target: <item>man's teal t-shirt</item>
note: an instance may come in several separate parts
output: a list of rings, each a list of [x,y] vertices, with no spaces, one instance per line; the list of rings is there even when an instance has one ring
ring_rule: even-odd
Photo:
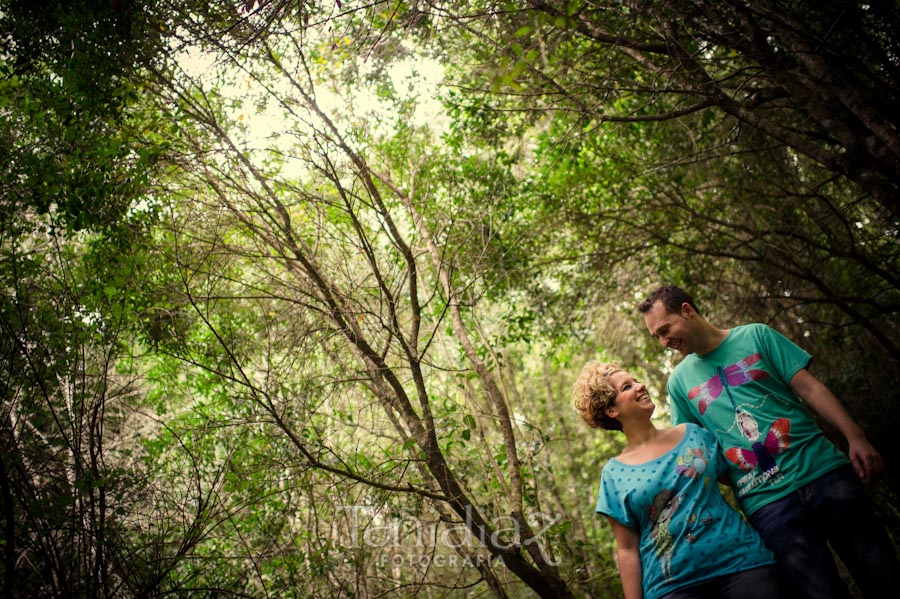
[[[801,400],[793,393],[789,383],[795,374],[810,364],[811,356],[801,348],[773,329],[763,324],[750,324],[733,328],[719,347],[706,355],[688,354],[669,378],[668,389],[673,423],[690,422],[698,424],[715,434],[729,466],[729,473],[738,502],[747,515],[850,461],[824,435]]]
[[[643,464],[630,465],[613,458],[603,468],[596,510],[639,532],[644,599],[655,599],[682,587],[772,563],[774,559],[757,534],[723,498],[717,485],[717,477],[727,469],[713,435],[696,425],[687,423],[684,435],[678,445],[664,455]]]

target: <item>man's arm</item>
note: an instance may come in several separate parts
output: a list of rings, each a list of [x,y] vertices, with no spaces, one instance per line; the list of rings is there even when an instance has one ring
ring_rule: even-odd
[[[643,599],[642,582],[642,573],[639,549],[639,535],[636,529],[624,525],[611,517],[607,517],[612,527],[617,545],[617,561],[625,599]]]
[[[789,382],[794,392],[820,416],[840,431],[849,443],[849,457],[859,477],[867,481],[884,471],[884,464],[881,455],[868,441],[864,432],[856,423],[833,393],[823,384],[805,369],[800,369]]]

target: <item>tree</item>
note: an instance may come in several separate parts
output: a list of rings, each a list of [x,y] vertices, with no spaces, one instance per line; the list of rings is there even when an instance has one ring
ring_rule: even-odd
[[[537,0],[525,3],[505,2],[467,3],[461,11],[439,2],[428,3],[432,17],[462,32],[456,37],[440,37],[448,45],[467,40],[479,45],[484,68],[473,71],[472,85],[492,94],[504,88],[518,106],[535,114],[575,112],[589,131],[605,122],[654,122],[685,117],[713,107],[743,126],[759,131],[767,143],[785,146],[854,183],[895,218],[900,214],[896,201],[898,178],[897,124],[892,109],[897,94],[896,9],[891,3],[834,3],[814,6],[792,2],[678,2],[662,5],[655,2],[560,2]],[[494,87],[483,87],[483,73],[492,74]],[[421,8],[409,10],[409,21],[422,22],[414,17]]]
[[[780,19],[751,2],[732,12],[703,4],[506,2],[268,2],[167,6],[155,3],[71,4],[45,17],[18,3],[7,13],[21,56],[7,64],[2,97],[11,117],[0,129],[8,156],[2,174],[3,372],[0,483],[4,591],[41,595],[434,596],[489,592],[496,596],[617,596],[610,530],[590,510],[601,462],[619,450],[616,437],[584,434],[568,406],[568,388],[583,360],[599,355],[643,372],[661,400],[671,359],[646,336],[633,305],[661,279],[689,285],[717,321],[767,320],[802,341],[860,420],[871,419],[883,444],[894,426],[868,411],[893,397],[897,295],[896,216],[876,194],[896,183],[877,132],[861,175],[857,142],[819,118],[844,118],[858,132],[869,105],[815,107],[815,93],[861,93],[878,77],[890,82],[891,19],[880,5],[846,10],[870,25],[859,90],[814,90],[843,67],[801,83],[780,80],[811,62],[795,50],[813,35],[828,40],[862,34],[852,19],[824,32],[831,7],[787,7]],[[441,111],[427,102],[422,74],[432,62],[442,66]],[[764,31],[779,60],[768,60],[751,31]],[[117,24],[107,47],[97,23]]]
[[[113,225],[123,214],[145,181],[148,169],[162,149],[141,143],[127,117],[128,106],[136,101],[139,91],[134,74],[157,60],[162,47],[161,30],[155,5],[149,2],[72,2],[42,6],[34,3],[11,0],[3,2],[0,26],[6,48],[0,66],[4,119],[0,134],[3,140],[2,163],[3,194],[0,201],[5,222],[14,223],[17,215],[32,209],[42,215],[52,210],[63,217],[59,222],[76,230]]]
[[[158,125],[136,106],[142,70],[158,59],[162,44],[158,7],[150,2],[70,2],[46,6],[10,0],[0,10],[4,49],[0,62],[0,105],[3,109],[0,179],[0,316],[3,387],[0,391],[0,506],[3,523],[2,589],[5,596],[74,597],[152,596],[173,561],[154,554],[175,538],[140,531],[140,506],[153,504],[153,486],[133,442],[141,420],[136,414],[142,392],[133,363],[133,276],[144,258],[140,248],[153,215],[140,202],[166,144],[144,134]]]
[[[887,456],[896,452],[891,420],[870,416],[892,412],[890,379],[899,355],[893,339],[897,327],[896,234],[896,126],[888,114],[898,86],[893,31],[897,21],[896,8],[887,3],[810,6],[786,2],[672,3],[528,2],[487,2],[457,6],[429,2],[427,19],[410,11],[404,25],[423,29],[423,37],[456,57],[458,90],[449,99],[468,134],[509,146],[511,137],[520,140],[523,168],[537,170],[535,197],[544,198],[545,237],[533,240],[545,285],[535,284],[528,297],[568,333],[572,312],[609,318],[602,306],[618,307],[665,280],[693,288],[720,322],[771,321],[817,355],[815,369],[836,390]],[[672,360],[648,346],[641,354],[667,371]],[[884,507],[888,513],[897,482],[890,478]],[[455,35],[433,35],[451,28]]]
[[[380,497],[386,494],[394,505],[420,505],[416,513],[433,513],[445,544],[435,551],[455,550],[469,568],[461,568],[459,585],[484,584],[501,598],[520,586],[546,597],[572,596],[573,573],[562,574],[542,533],[555,522],[537,509],[542,489],[531,489],[532,466],[522,461],[521,416],[514,417],[491,336],[479,319],[484,273],[503,257],[501,230],[517,213],[500,185],[507,167],[492,156],[481,162],[464,156],[465,147],[445,153],[430,150],[428,132],[403,125],[409,111],[400,101],[396,118],[385,122],[386,134],[331,116],[317,98],[317,79],[353,60],[340,39],[322,46],[289,33],[294,21],[265,18],[265,31],[253,30],[254,20],[235,17],[241,39],[252,36],[250,45],[223,38],[211,48],[221,68],[200,69],[193,79],[185,72],[159,82],[173,112],[182,116],[183,155],[169,195],[172,235],[160,248],[179,248],[171,254],[181,287],[178,312],[170,314],[168,350],[218,380],[228,382],[270,428],[278,431],[301,459],[299,468]],[[335,422],[367,430],[355,414],[365,407],[381,412],[355,454],[352,438],[315,424]],[[249,123],[257,113],[274,125],[267,147],[257,147]],[[316,365],[311,372],[282,373],[275,365],[300,352]],[[309,388],[310,380],[314,376],[325,389],[299,398],[284,394],[289,388]],[[475,168],[484,178],[485,190],[466,189],[476,197],[461,194]],[[414,566],[410,584],[431,586],[433,575]],[[238,99],[223,94],[233,82],[230,71],[245,90]],[[343,106],[352,106],[354,95],[340,87]],[[465,478],[480,463],[486,465],[479,478]],[[347,580],[334,570],[337,588]]]
[[[896,264],[896,174],[891,166],[896,134],[887,111],[897,87],[892,35],[897,16],[889,4],[808,6],[791,3],[668,3],[529,2],[467,4],[465,11],[431,2],[431,15],[458,35],[435,38],[449,52],[463,53],[475,67],[457,70],[464,91],[450,98],[468,131],[505,142],[511,135],[540,142],[527,167],[542,170],[541,181],[557,184],[538,193],[547,200],[547,219],[557,215],[560,230],[578,222],[579,240],[597,240],[556,259],[584,265],[586,278],[624,266],[628,287],[647,287],[646,277],[676,279],[732,298],[746,297],[744,317],[761,313],[748,304],[763,301],[769,311],[838,329],[848,326],[875,344],[891,362],[900,356],[893,340],[898,307],[897,284],[890,265]],[[570,276],[562,284],[578,298],[603,299],[606,287]]]

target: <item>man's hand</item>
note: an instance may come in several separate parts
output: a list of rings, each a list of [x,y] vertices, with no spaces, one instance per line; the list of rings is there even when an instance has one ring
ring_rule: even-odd
[[[864,481],[869,482],[874,480],[884,472],[885,468],[883,459],[879,452],[871,445],[865,436],[848,439],[849,445],[848,451],[850,459],[857,474]]]
[[[872,481],[885,470],[883,458],[867,439],[864,432],[850,416],[837,398],[819,381],[805,369],[800,369],[790,381],[790,385],[796,394],[819,414],[825,420],[836,427],[849,442],[848,452],[850,460],[858,476],[864,481]]]

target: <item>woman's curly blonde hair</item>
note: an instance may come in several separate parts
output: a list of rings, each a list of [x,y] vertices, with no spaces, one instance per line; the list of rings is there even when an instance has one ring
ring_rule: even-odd
[[[574,408],[586,423],[593,428],[600,427],[607,430],[622,430],[621,422],[606,415],[605,410],[613,404],[616,392],[610,381],[611,375],[623,369],[614,364],[590,361],[584,367],[573,388],[574,400]]]

